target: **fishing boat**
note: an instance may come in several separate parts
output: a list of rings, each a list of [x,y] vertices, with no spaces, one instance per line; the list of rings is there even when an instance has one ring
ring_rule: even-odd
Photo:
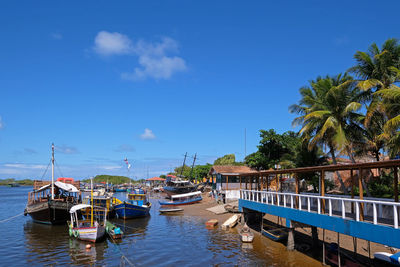
[[[116,214],[115,209],[113,202],[114,202],[112,197],[106,195],[102,196],[97,196],[93,195],[93,206],[98,207],[102,207],[99,209],[95,208],[95,212],[101,219],[105,214],[108,220],[114,218]],[[91,205],[91,196],[85,196],[87,197],[83,198],[82,203],[85,204]],[[82,214],[85,215],[87,214]]]
[[[162,208],[164,209],[159,209],[159,211],[161,214],[166,213],[174,213],[183,211],[185,209],[179,208]]]
[[[384,252],[378,252],[374,253],[374,266],[400,266],[400,252],[394,253],[395,254]]]
[[[274,241],[281,241],[287,239],[288,235],[287,229],[279,227],[280,228],[273,227],[267,224],[266,223],[265,225],[263,221],[262,232],[261,230],[262,234],[263,235]]]
[[[328,264],[332,265],[333,266],[354,267],[360,267],[365,266],[365,265],[361,263],[353,257],[343,251],[340,251],[340,262],[339,264],[338,249],[338,244],[336,243],[330,243],[328,247],[327,252],[325,258]]]
[[[254,236],[254,234],[247,225],[248,224],[244,224],[244,225],[240,231],[239,233],[241,237],[241,241],[245,243],[249,243],[253,242]]]
[[[122,230],[118,227],[111,223],[112,222],[107,221],[106,224],[106,231],[107,235],[113,239],[113,240],[120,239],[122,238],[123,234]]]
[[[196,203],[201,201],[202,199],[201,192],[199,191],[195,191],[197,192],[193,192],[184,194],[175,195],[171,196],[171,201],[159,201],[159,204],[162,205],[186,205]]]
[[[187,193],[192,192],[197,190],[197,185],[192,184],[190,181],[186,180],[182,180],[176,177],[168,175],[166,181],[166,186],[163,187],[163,191],[170,197],[174,195]]]
[[[240,217],[238,217],[240,216],[236,214],[232,216],[224,222],[221,226],[223,229],[233,228],[237,223]]]
[[[52,156],[51,160],[52,164],[52,178],[51,182],[41,181],[34,181],[34,187],[33,191],[28,193],[28,201],[23,215],[30,215],[34,222],[48,224],[61,224],[66,223],[69,218],[69,211],[71,207],[79,203],[80,199],[79,181],[76,182],[66,183],[59,181],[54,182],[54,144],[52,144]]]
[[[80,204],[73,206],[70,210],[71,221],[68,222],[69,228],[69,235],[81,240],[86,241],[95,242],[102,238],[105,234],[106,222],[106,218],[101,220],[97,217],[96,217],[93,209],[94,207],[90,205],[86,204]],[[83,219],[78,219],[78,211],[82,210],[84,209],[89,210],[89,214],[92,215]],[[102,207],[96,207],[99,209]]]
[[[114,198],[115,208],[116,213],[119,218],[126,219],[141,217],[148,216],[151,208],[151,204],[148,200],[146,192],[142,189],[133,189],[133,192],[128,194],[126,201],[122,201],[118,199]]]

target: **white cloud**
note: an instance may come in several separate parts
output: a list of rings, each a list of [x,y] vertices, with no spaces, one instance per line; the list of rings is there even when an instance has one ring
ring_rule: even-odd
[[[46,167],[46,165],[36,164],[31,164],[13,163],[7,163],[2,166],[10,168],[25,169],[45,169]]]
[[[63,154],[75,154],[79,153],[78,149],[74,147],[70,146],[63,145],[61,146],[55,146],[55,150],[58,152],[62,153]]]
[[[104,166],[98,166],[99,169],[108,170],[116,170],[121,169],[121,166],[114,166],[110,165],[106,165]]]
[[[156,138],[155,133],[154,135],[153,131],[147,128],[145,128],[144,133],[140,135],[140,138],[144,140],[151,140]]]
[[[4,126],[4,124],[2,120],[2,118],[0,115],[0,128],[1,130]]]
[[[187,70],[186,62],[182,57],[168,55],[171,53],[178,53],[178,44],[174,39],[167,37],[162,38],[160,42],[148,42],[143,40],[133,41],[127,36],[116,32],[112,33],[105,31],[100,31],[95,38],[95,42],[94,51],[103,56],[120,55],[128,55],[137,56],[139,67],[134,68],[134,72],[126,72],[121,74],[122,79],[137,81],[138,80],[143,80],[147,78],[162,79],[169,79],[173,74]]]
[[[107,56],[112,55],[119,55],[132,53],[132,44],[130,39],[125,35],[116,32],[112,33],[105,31],[100,31],[95,38],[95,44],[94,49],[98,54]]]
[[[61,40],[63,37],[63,35],[59,33],[53,33],[52,32],[51,37],[56,40]]]

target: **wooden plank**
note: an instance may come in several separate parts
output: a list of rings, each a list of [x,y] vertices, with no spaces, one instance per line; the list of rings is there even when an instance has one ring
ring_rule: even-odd
[[[394,200],[395,202],[399,202],[398,193],[398,171],[396,166],[394,169],[394,183],[393,181],[394,189]]]
[[[362,200],[363,198],[363,193],[362,176],[362,170],[364,169],[360,168],[359,169],[358,181],[359,187],[359,199]],[[363,211],[364,205],[363,203],[360,203],[360,221],[363,221],[364,219],[364,215]]]

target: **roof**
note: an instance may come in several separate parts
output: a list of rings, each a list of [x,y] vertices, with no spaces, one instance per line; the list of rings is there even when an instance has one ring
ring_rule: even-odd
[[[154,177],[146,179],[146,181],[165,181],[165,179],[158,177]]]
[[[191,196],[200,195],[202,194],[201,191],[195,191],[197,192],[186,193],[184,194],[172,195],[171,198],[176,198],[187,197]]]
[[[230,175],[235,176],[233,175],[238,175],[241,173],[247,173],[258,172],[252,169],[247,166],[242,166],[222,165],[214,165],[211,169],[209,173],[210,174],[214,174],[218,173],[224,175]]]
[[[91,205],[85,204],[79,204],[74,206],[70,209],[70,213],[73,213],[77,211],[78,210],[80,210],[86,208],[91,207]]]
[[[57,181],[53,184],[56,186],[61,189],[65,191],[75,193],[80,191],[75,187],[75,186],[71,184],[65,183],[58,181]]]

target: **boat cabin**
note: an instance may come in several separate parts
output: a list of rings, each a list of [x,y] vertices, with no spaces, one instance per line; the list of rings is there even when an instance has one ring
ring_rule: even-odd
[[[54,183],[54,201],[67,202],[74,204],[79,203],[81,199],[81,195],[79,190],[74,185],[61,182],[58,181]],[[28,193],[28,205],[41,202],[46,202],[51,199],[52,199],[51,195],[51,183],[49,183]]]
[[[104,212],[104,208],[96,206],[93,207],[93,226],[91,224],[91,212],[92,206],[87,204],[79,204],[74,206],[70,209],[71,221],[71,226],[74,228],[91,227],[96,227],[99,225],[105,225],[106,219],[107,218],[104,218],[100,219],[100,217],[95,215],[97,214],[95,212],[96,208],[98,210],[103,209],[103,213]],[[84,213],[83,219],[79,219],[78,211],[81,211],[83,215]]]
[[[132,205],[142,206],[147,204],[148,202],[146,192],[142,189],[134,189],[133,192],[128,194],[127,196],[129,203],[134,204]]]

